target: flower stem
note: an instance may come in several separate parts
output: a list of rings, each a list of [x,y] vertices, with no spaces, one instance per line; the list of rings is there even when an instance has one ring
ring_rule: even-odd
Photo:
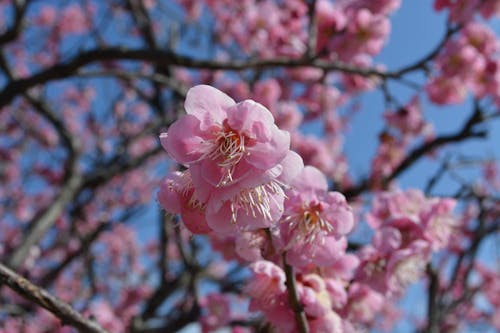
[[[288,292],[288,297],[289,303],[295,315],[295,319],[298,329],[298,333],[310,333],[309,328],[306,316],[302,305],[299,300],[296,284],[295,276],[294,272],[293,267],[286,262],[286,252],[283,252],[282,259],[285,273],[286,277],[286,284]]]

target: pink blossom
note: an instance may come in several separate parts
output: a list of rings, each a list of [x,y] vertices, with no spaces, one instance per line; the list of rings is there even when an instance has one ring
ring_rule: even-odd
[[[342,253],[333,264],[322,269],[323,273],[322,275],[326,278],[339,279],[342,281],[349,281],[354,277],[355,271],[359,265],[360,262],[356,255],[349,253]]]
[[[434,4],[434,8],[439,11],[448,8],[450,11],[450,20],[457,23],[464,23],[472,20],[475,13],[480,7],[481,0],[436,0]]]
[[[382,132],[379,137],[380,139],[380,144],[376,153],[372,161],[371,180],[371,186],[375,189],[377,189],[384,185],[381,182],[383,178],[389,176],[397,166],[401,163],[405,156],[406,143],[399,138],[387,132]]]
[[[224,187],[213,189],[207,204],[206,214],[207,224],[215,231],[222,233],[235,233],[242,230],[254,230],[269,227],[277,222],[283,214],[283,206],[285,195],[281,184],[287,184],[300,173],[303,167],[302,159],[295,153],[288,151],[286,157],[275,167],[261,174],[256,174],[232,185]],[[191,168],[195,173],[197,179],[201,178],[197,169]],[[205,191],[210,189],[200,181],[201,187]]]
[[[359,7],[364,7],[368,9],[375,14],[387,15],[395,11],[399,8],[401,4],[401,0],[361,0],[359,1],[355,1],[354,4],[357,2]]]
[[[240,257],[250,262],[254,261],[263,260],[263,256],[265,252],[268,252],[268,250],[272,245],[269,241],[265,230],[263,228],[262,230],[250,231],[246,231],[241,233],[236,237],[235,246],[235,250]]]
[[[430,79],[425,89],[431,101],[437,104],[456,104],[461,102],[465,99],[467,90],[463,80],[457,77],[452,77],[438,76]]]
[[[105,329],[114,332],[121,332],[125,330],[125,326],[121,316],[116,314],[113,310],[112,306],[105,300],[93,302],[88,312],[97,319],[95,320]]]
[[[456,200],[449,198],[430,198],[428,201],[424,209],[420,212],[419,216],[422,224],[424,238],[432,244],[433,250],[444,248],[447,244],[456,225],[454,217],[452,214],[456,204]]]
[[[177,121],[172,125],[167,133],[162,134],[161,139],[163,145],[169,154],[180,163],[203,169],[203,179],[213,186],[225,186],[256,172],[261,173],[277,165],[286,155],[289,148],[289,135],[285,132],[278,129],[270,112],[261,105],[249,100],[244,101],[237,104],[228,96],[216,89],[209,86],[200,85],[190,89],[186,98],[185,107],[188,114]]]
[[[352,47],[357,47],[356,53],[365,53],[370,55],[374,55],[380,52],[386,37],[390,31],[390,21],[385,16],[375,15],[367,9],[361,9],[355,13],[351,19],[353,21],[346,27],[349,33],[345,38],[355,38],[351,43]]]
[[[83,8],[78,5],[70,5],[65,7],[62,11],[58,28],[62,34],[81,34],[87,31],[90,27],[91,22],[90,22],[85,13]]]
[[[39,15],[35,21],[38,24],[44,26],[52,26],[54,23],[57,17],[57,9],[52,6],[48,5],[41,7]]]
[[[354,93],[358,92],[363,91],[371,90],[375,88],[379,82],[379,80],[377,77],[343,73],[341,76],[341,82],[347,92]],[[354,56],[349,56],[348,62],[362,69],[370,67],[372,62],[371,58],[365,55],[356,55]]]
[[[211,332],[228,324],[231,318],[231,310],[230,301],[226,295],[217,293],[211,293],[203,297],[200,301],[200,306],[203,308],[204,312],[202,315],[200,320],[202,328],[202,332]]]
[[[281,95],[281,89],[280,85],[278,81],[274,79],[268,79],[262,80],[257,82],[254,87],[254,96],[255,100],[261,103],[265,106],[269,108],[273,108],[278,101]]]
[[[479,98],[483,98],[489,95],[493,97],[498,105],[498,92],[500,88],[500,65],[498,60],[489,60],[486,64],[485,68],[483,72],[477,74],[473,81],[470,83],[471,89],[475,97]]]
[[[354,283],[350,286],[348,295],[349,299],[348,304],[343,310],[344,318],[348,319],[352,322],[357,323],[363,323],[368,324],[373,320],[376,314],[383,306],[384,298],[381,294],[374,291],[364,284]]]
[[[302,276],[298,282],[299,296],[310,325],[310,329],[314,332],[335,333],[341,333],[341,318],[332,309],[332,300],[326,284],[322,277],[316,274],[308,274],[303,276]]]
[[[291,189],[286,192],[285,210],[282,221],[279,226],[281,233],[281,241],[286,244],[284,249],[287,253],[287,259],[293,265],[301,266],[312,262],[321,266],[330,264],[345,250],[346,242],[341,238],[352,230],[354,225],[353,214],[343,195],[337,192],[328,192],[328,186],[325,176],[316,168],[307,165],[291,184]]]
[[[496,0],[486,0],[482,2],[480,10],[481,15],[486,19],[490,19],[493,16],[499,16],[500,14],[500,1]]]
[[[423,274],[430,255],[430,249],[428,243],[421,241],[414,241],[409,247],[397,251],[392,254],[387,266],[387,270],[388,274],[387,279],[387,286],[390,291],[397,294],[401,293],[412,283],[416,282]]]
[[[328,0],[319,0],[316,5],[317,37],[317,44],[316,48],[318,53],[326,50],[330,39],[344,29],[347,23],[347,19],[346,15],[340,7]]]
[[[327,140],[321,140],[314,136],[304,136],[299,132],[297,131],[292,133],[292,149],[298,153],[303,159],[305,164],[313,166],[317,168],[326,174],[331,175],[339,165],[335,165],[335,156],[333,155],[335,151],[334,147],[329,147]]]
[[[492,55],[498,51],[500,45],[496,37],[494,32],[487,26],[478,22],[472,22],[467,24],[461,32],[462,34],[461,36],[465,39],[465,43],[474,47],[484,56],[487,57]]]
[[[253,278],[249,279],[245,287],[245,292],[252,297],[250,303],[250,311],[256,311],[269,309],[279,305],[278,296],[285,293],[286,289],[285,282],[285,273],[280,267],[273,263],[268,261],[256,261],[249,266],[254,275]]]
[[[276,123],[279,128],[292,132],[298,128],[302,122],[303,116],[299,109],[299,107],[296,103],[292,102],[279,102],[272,111]]]
[[[397,129],[404,138],[411,138],[419,135],[430,136],[432,129],[431,125],[424,120],[419,98],[415,97],[410,100],[410,102],[402,108],[394,112],[387,111],[384,116],[388,125]]]
[[[444,76],[449,77],[459,77],[465,80],[469,79],[478,73],[484,70],[486,62],[483,56],[479,53],[475,47],[458,41],[453,41],[448,43],[447,43],[442,54],[436,59],[436,65]]]
[[[182,218],[183,223],[189,230],[195,234],[204,234],[211,230],[207,224],[205,216],[206,198],[201,198],[195,190],[192,181],[190,171],[188,170],[184,172],[173,172],[163,180],[160,186],[160,190],[158,194],[158,200],[161,206],[168,212],[172,214],[180,214]]]

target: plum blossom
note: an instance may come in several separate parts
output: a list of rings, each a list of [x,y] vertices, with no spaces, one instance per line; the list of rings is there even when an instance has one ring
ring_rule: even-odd
[[[221,233],[235,233],[239,230],[254,230],[267,227],[278,221],[283,212],[284,192],[282,186],[299,173],[303,165],[300,157],[289,150],[290,140],[289,134],[275,126],[272,114],[262,105],[250,100],[246,100],[237,104],[230,97],[218,90],[209,86],[200,85],[189,90],[185,104],[187,115],[172,124],[169,130],[160,137],[163,146],[174,159],[189,168],[184,174],[174,173],[165,180],[159,195],[160,204],[168,211],[175,214],[181,214],[188,228],[195,233],[205,233],[211,230]]]
[[[270,309],[280,305],[278,296],[286,292],[285,280],[286,280],[284,271],[277,265],[269,261],[260,260],[253,263],[249,266],[250,270],[254,273],[253,278],[248,281],[245,287],[245,292],[252,297],[250,304],[250,311],[254,311]]]
[[[186,170],[185,172],[173,172],[162,181],[158,195],[158,200],[161,206],[169,212],[173,214],[180,214],[184,224],[192,233],[197,234],[207,233],[211,230],[208,226],[205,217],[206,201],[199,197],[193,186],[190,171]]]
[[[86,32],[90,28],[91,24],[86,12],[81,6],[77,5],[69,5],[63,9],[60,15],[60,19],[58,28],[62,34],[81,34]]]
[[[200,305],[206,312],[201,316],[201,320],[202,332],[211,332],[226,325],[230,321],[231,317],[231,308],[230,302],[227,296],[223,294],[215,293],[210,293],[204,297],[200,301]]]
[[[365,285],[357,282],[355,282],[350,286],[348,294],[348,303],[341,313],[342,317],[347,319],[353,323],[370,323],[374,318],[376,314],[381,308],[384,302],[384,296]],[[348,332],[352,332],[349,329]]]
[[[248,100],[236,104],[229,96],[210,86],[200,85],[190,89],[187,95],[185,105],[187,115],[181,118],[172,125],[167,133],[161,135],[161,142],[169,154],[177,161],[188,166],[203,169],[203,179],[215,187],[228,185],[252,174],[261,173],[277,165],[286,155],[289,148],[290,139],[288,133],[278,129],[274,122],[272,114],[261,104]]]
[[[283,250],[287,251],[287,260],[294,265],[301,266],[312,262],[318,265],[329,265],[345,250],[346,244],[342,237],[352,230],[354,224],[354,220],[352,212],[343,195],[337,192],[327,192],[328,186],[325,176],[317,169],[307,165],[291,184],[291,189],[286,191],[285,211],[280,224],[280,241],[283,245]]]

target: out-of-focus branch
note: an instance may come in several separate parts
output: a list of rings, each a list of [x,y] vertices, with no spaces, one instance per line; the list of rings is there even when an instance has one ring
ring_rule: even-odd
[[[428,294],[427,319],[427,324],[426,333],[437,333],[439,328],[438,323],[438,314],[439,282],[438,273],[432,268],[431,264],[428,264],[427,269],[427,273],[429,280]]]
[[[134,20],[138,27],[141,34],[145,39],[149,46],[155,48],[156,46],[156,42],[152,27],[151,25],[152,23],[148,14],[141,1],[127,0],[126,5],[130,11]]]
[[[307,51],[306,56],[311,59],[315,56],[317,41],[317,37],[316,14],[316,8],[317,0],[308,0],[308,5],[309,22],[308,29]]]
[[[83,332],[96,333],[108,333],[98,323],[83,316],[66,303],[54,296],[47,291],[37,286],[0,263],[0,283],[6,285],[28,300],[37,304],[48,310],[60,319],[64,325],[71,325]]]
[[[101,77],[108,76],[121,78],[130,80],[137,79],[141,79],[148,80],[153,82],[158,83],[168,88],[174,90],[178,94],[182,96],[186,95],[189,88],[185,86],[180,82],[171,77],[157,73],[150,73],[152,74],[138,72],[134,72],[119,70],[113,70],[91,71],[84,70],[77,72],[76,76],[83,77]]]
[[[150,49],[131,49],[120,47],[111,47],[90,50],[80,53],[67,62],[56,64],[26,78],[20,78],[9,83],[0,93],[0,108],[10,103],[15,97],[33,87],[40,84],[74,75],[81,68],[89,64],[102,61],[123,60],[132,60],[149,62],[159,65],[166,65],[209,70],[228,70],[239,71],[251,69],[288,68],[308,66],[330,71],[340,71],[346,73],[377,77],[385,79],[397,79],[411,70],[405,68],[394,71],[384,71],[374,68],[362,68],[336,61],[330,61],[318,59],[301,58],[293,59],[285,57],[266,60],[254,59],[245,59],[228,61],[206,60],[200,60],[180,55],[168,50]]]
[[[476,106],[474,111],[461,129],[452,134],[439,136],[430,141],[424,143],[410,151],[405,158],[393,171],[390,175],[383,180],[383,183],[386,184],[393,180],[406,171],[416,162],[422,157],[438,148],[450,143],[456,143],[475,138],[485,138],[487,135],[487,131],[482,129],[476,129],[476,126],[484,121],[481,115],[481,110]],[[348,199],[356,196],[369,189],[370,184],[370,180],[367,178],[360,181],[356,186],[342,190]]]
[[[17,38],[20,33],[27,7],[30,0],[14,0],[14,19],[12,27],[10,28],[1,35],[0,36],[0,45],[3,45],[7,43],[11,42]]]
[[[159,145],[151,150],[145,152],[139,156],[135,158],[131,159],[126,159],[122,161],[118,161],[118,163],[114,163],[103,165],[94,170],[89,174],[85,176],[81,186],[82,189],[87,188],[94,188],[100,185],[102,185],[113,177],[120,174],[133,170],[140,166],[147,161],[152,157],[155,156],[163,150]]]
[[[37,214],[30,224],[26,236],[18,248],[17,247],[8,260],[8,265],[12,268],[16,269],[20,267],[27,256],[30,250],[46,233],[52,226],[67,204],[72,201],[78,192],[83,182],[83,178],[78,169],[78,155],[79,143],[76,137],[70,133],[64,125],[44,102],[36,99],[28,93],[25,98],[33,105],[35,111],[50,122],[54,126],[67,150],[68,155],[64,172],[63,182],[60,191],[51,204],[43,210]]]
[[[85,188],[94,188],[105,183],[117,174],[121,174],[140,166],[153,156],[157,155],[162,150],[159,146],[133,159],[126,160],[104,166],[93,171],[87,175],[83,175],[79,172],[77,160],[76,156],[69,156],[64,179],[63,184],[59,193],[53,203],[35,217],[27,231],[27,235],[18,248],[13,252],[7,264],[14,269],[20,267],[28,254],[31,247],[39,241],[53,225],[56,219],[61,213],[64,208],[69,203]],[[35,107],[39,108],[43,107],[43,104],[34,103]],[[44,109],[45,114],[51,111]]]
[[[65,259],[56,266],[46,273],[40,280],[40,285],[44,287],[48,286],[51,283],[60,275],[65,268],[77,258],[82,255],[84,250],[90,247],[90,246],[98,237],[103,231],[108,229],[110,225],[109,223],[102,223],[92,232],[84,237],[81,242],[81,246],[78,250],[72,251],[66,255]]]
[[[450,38],[459,31],[463,26],[459,25],[453,27],[449,25],[448,26],[445,34],[436,47],[433,49],[426,55],[412,64],[406,66],[393,73],[401,76],[408,73],[422,68],[427,70],[429,68],[426,68],[427,64],[435,58],[443,48]]]
[[[189,311],[176,312],[171,314],[166,318],[165,322],[166,324],[155,326],[144,326],[140,327],[132,328],[131,333],[158,333],[173,332],[177,332],[189,324],[196,321],[200,314],[200,307],[196,304],[191,307]]]

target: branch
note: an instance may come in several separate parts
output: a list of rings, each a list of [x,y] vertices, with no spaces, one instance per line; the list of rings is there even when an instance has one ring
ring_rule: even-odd
[[[317,41],[316,11],[316,7],[317,1],[315,0],[308,0],[308,11],[309,21],[308,30],[307,51],[306,56],[310,59],[314,57],[316,51]]]
[[[395,75],[401,76],[410,72],[423,68],[425,69],[428,62],[432,61],[438,54],[452,36],[462,28],[461,24],[454,27],[448,26],[445,34],[437,46],[426,55],[419,60],[412,64],[408,65],[401,69],[394,72]]]
[[[430,264],[428,264],[427,269],[427,273],[429,280],[428,295],[427,318],[427,325],[425,333],[438,333],[439,323],[438,321],[439,315],[438,299],[439,295],[439,280],[437,272],[434,270]]]
[[[295,276],[294,272],[293,267],[286,263],[286,251],[282,256],[283,263],[286,277],[286,287],[287,285],[289,303],[292,309],[295,314],[295,319],[299,332],[300,333],[309,333],[309,328],[306,316],[302,305],[299,300],[298,292],[297,292]]]
[[[170,51],[157,49],[131,49],[119,47],[109,47],[90,50],[80,53],[67,62],[54,65],[38,72],[27,78],[21,78],[10,82],[0,93],[0,108],[6,106],[17,96],[37,85],[64,78],[74,75],[79,69],[91,63],[116,60],[132,60],[149,62],[159,65],[172,65],[196,69],[219,70],[230,70],[239,71],[251,69],[261,69],[281,67],[285,68],[309,66],[318,68],[328,71],[335,70],[347,73],[388,78],[398,78],[399,74],[385,72],[372,68],[362,68],[338,62],[304,58],[300,59],[293,59],[282,57],[268,60],[250,59],[227,61],[199,60],[176,54]]]
[[[66,255],[65,259],[56,266],[46,273],[43,276],[40,280],[39,284],[44,287],[48,286],[51,283],[66,269],[68,265],[72,263],[78,257],[83,254],[84,250],[89,249],[94,241],[99,237],[102,232],[110,228],[110,222],[100,224],[95,230],[84,237],[81,241],[80,247],[76,250],[70,252]]]
[[[15,5],[14,12],[15,10],[13,26],[2,34],[0,37],[0,45],[3,45],[7,43],[11,42],[17,38],[21,30],[22,25],[26,11],[29,0],[15,0]]]
[[[475,110],[460,130],[453,134],[440,136],[428,142],[423,143],[409,152],[405,159],[398,165],[391,174],[383,179],[383,184],[386,184],[393,180],[403,173],[422,157],[436,149],[449,143],[455,143],[474,138],[485,138],[487,134],[487,130],[478,130],[474,127],[484,121],[480,108],[476,105]],[[370,187],[370,178],[365,178],[354,187],[348,188],[343,191],[344,195],[348,198],[356,197]]]
[[[110,165],[104,165],[88,175],[81,175],[78,171],[78,167],[76,159],[72,161],[70,171],[65,180],[63,187],[53,203],[38,215],[31,223],[27,235],[20,246],[14,252],[11,256],[8,262],[9,266],[15,269],[21,266],[28,254],[31,247],[38,243],[38,242],[54,224],[57,218],[63,211],[67,204],[74,200],[80,192],[87,188],[94,188],[105,183],[113,177],[139,167],[151,157],[156,155],[162,150],[160,146],[157,147],[133,159],[126,160],[121,163],[114,163]]]
[[[79,143],[78,139],[67,130],[64,124],[52,111],[46,104],[27,93],[25,97],[33,106],[35,111],[50,122],[55,128],[68,152],[68,156],[64,170],[63,184],[53,203],[41,211],[37,215],[31,222],[29,226],[27,235],[20,245],[9,258],[8,265],[15,270],[21,266],[28,254],[30,249],[41,239],[52,226],[57,218],[62,212],[65,206],[74,199],[80,188],[83,182],[83,178],[78,169],[78,153]]]
[[[44,289],[40,288],[0,263],[0,284],[5,284],[26,299],[41,306],[49,311],[61,320],[63,325],[70,325],[77,328],[82,332],[97,333],[108,333],[98,323],[86,318],[76,311],[68,304],[54,296]]]
[[[184,97],[186,95],[189,88],[185,86],[180,82],[171,77],[157,73],[151,73],[133,72],[121,70],[109,70],[91,71],[84,70],[76,72],[77,77],[102,77],[107,76],[116,77],[129,80],[138,79],[150,80],[151,81],[162,85],[168,88],[173,90],[180,95]]]

